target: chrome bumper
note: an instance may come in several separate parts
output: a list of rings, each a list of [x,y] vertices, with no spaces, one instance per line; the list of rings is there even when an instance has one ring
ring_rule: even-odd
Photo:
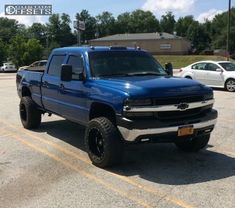
[[[178,126],[159,128],[141,129],[128,129],[124,127],[118,126],[118,128],[121,134],[125,140],[131,142],[135,141],[138,137],[142,136],[155,135],[167,133],[172,133],[177,132],[180,127],[188,126],[189,125],[185,125],[183,126]],[[191,127],[192,125],[194,129],[197,130],[212,126],[214,126],[216,123],[217,119],[212,119],[214,120],[210,120],[203,122],[192,124],[190,124]]]

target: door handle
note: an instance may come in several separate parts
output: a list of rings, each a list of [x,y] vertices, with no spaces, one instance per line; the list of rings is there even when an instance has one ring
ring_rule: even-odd
[[[64,91],[64,85],[62,84],[61,83],[59,87],[61,91]]]
[[[48,82],[46,81],[44,81],[42,85],[42,86],[47,88],[48,86]]]

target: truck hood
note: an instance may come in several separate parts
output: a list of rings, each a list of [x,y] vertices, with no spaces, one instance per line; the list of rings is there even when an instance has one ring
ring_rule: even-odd
[[[198,94],[202,93],[203,90],[204,93],[211,92],[210,88],[206,87],[198,82],[193,80],[183,78],[171,77],[167,77],[145,76],[140,77],[135,76],[131,77],[122,77],[96,80],[98,85],[106,87],[111,88],[128,93],[132,97],[139,96],[143,97],[174,96]]]

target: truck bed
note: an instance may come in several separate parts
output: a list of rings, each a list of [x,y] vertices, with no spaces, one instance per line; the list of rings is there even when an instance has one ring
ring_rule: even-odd
[[[37,71],[25,70],[21,70],[17,72],[16,78],[16,82],[18,93],[18,94],[21,98],[22,91],[24,87],[27,87],[32,93],[32,97],[35,102],[40,106],[42,106],[41,99],[41,80],[44,73],[43,71]]]

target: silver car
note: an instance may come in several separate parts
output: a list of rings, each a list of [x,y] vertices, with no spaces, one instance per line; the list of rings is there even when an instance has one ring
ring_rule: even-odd
[[[235,90],[235,64],[231,62],[227,61],[201,61],[192,64],[188,66],[181,69],[180,69],[179,73],[175,74],[177,76],[196,80],[202,83],[211,87],[225,88],[227,91],[234,92]]]
[[[19,70],[25,70],[40,71],[44,71],[45,67],[47,63],[47,60],[42,60],[34,62],[28,66],[24,66],[19,68]]]
[[[0,68],[2,72],[16,72],[17,70],[14,64],[10,63],[3,63],[3,66]]]

